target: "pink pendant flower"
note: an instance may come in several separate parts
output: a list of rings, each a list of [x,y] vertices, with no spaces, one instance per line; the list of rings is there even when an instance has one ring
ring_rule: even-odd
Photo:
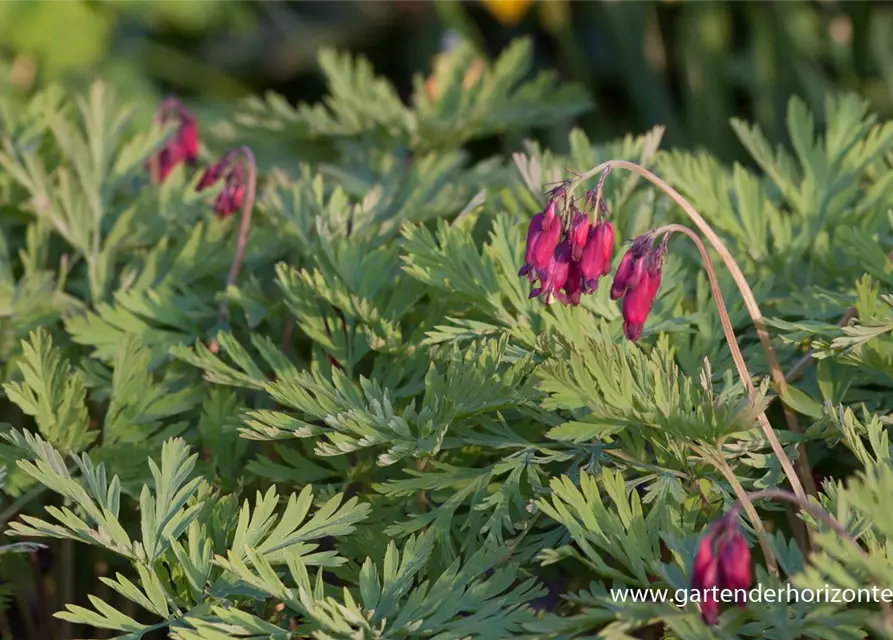
[[[580,269],[583,280],[583,289],[585,293],[594,292],[597,288],[599,278],[610,273],[614,239],[614,230],[610,222],[604,221],[592,226],[589,230],[587,241],[580,258]]]
[[[176,99],[171,98],[166,100],[160,105],[157,118],[160,124],[167,124],[175,120],[179,125],[174,135],[158,153],[147,162],[147,169],[158,184],[164,181],[173,169],[182,162],[193,167],[198,160],[199,140],[197,122],[194,116]]]
[[[622,298],[623,332],[628,339],[635,341],[641,337],[645,322],[653,307],[655,298],[660,286],[662,271],[662,258],[665,247],[663,243],[655,248],[652,237],[646,234],[634,242],[622,259],[615,276],[611,291],[611,299]]]
[[[569,233],[572,255],[572,260],[576,261],[580,260],[588,239],[590,230],[589,218],[585,213],[577,212],[574,217],[572,225]]]
[[[196,186],[196,191],[200,192],[214,185],[223,177],[224,185],[214,202],[214,210],[219,218],[226,218],[239,210],[243,203],[246,191],[245,169],[242,163],[238,161],[235,153],[229,152],[218,161],[205,170]]]
[[[614,228],[607,218],[609,214],[605,203],[597,198],[595,192],[587,194],[583,211],[579,210],[567,192],[568,182],[563,182],[547,193],[548,200],[545,209],[533,217],[527,229],[524,263],[518,272],[518,276],[526,276],[531,285],[539,280],[539,286],[531,290],[529,298],[541,297],[547,305],[556,297],[563,305],[579,306],[583,295],[594,292],[601,277],[610,273],[614,243]]]
[[[580,263],[572,260],[569,264],[567,278],[564,285],[563,291],[556,294],[559,301],[566,305],[573,306],[578,306],[581,300],[581,296],[583,292],[582,281],[582,277],[580,269]]]
[[[752,585],[751,562],[751,555],[747,544],[742,535],[737,522],[738,512],[733,510],[709,527],[708,531],[700,543],[694,562],[691,581],[691,589],[700,592],[701,617],[708,625],[716,625],[719,614],[719,604],[716,598],[718,590],[731,590],[734,601],[739,608],[744,608],[746,601],[746,593]]]
[[[525,262],[517,274],[520,276],[528,276],[528,279],[532,282],[536,279],[533,264],[534,253],[537,241],[542,232],[544,213],[538,213],[533,218],[528,228],[526,244]]]
[[[569,240],[565,239],[556,248],[545,271],[541,274],[541,287],[532,290],[529,297],[533,298],[542,295],[544,303],[549,304],[557,297],[561,289],[565,286],[569,273],[571,258],[571,249]]]

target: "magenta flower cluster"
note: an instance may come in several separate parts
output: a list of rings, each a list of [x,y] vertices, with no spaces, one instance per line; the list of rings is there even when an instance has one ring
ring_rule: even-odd
[[[578,209],[562,184],[551,192],[545,209],[533,217],[528,229],[524,264],[518,276],[526,276],[531,285],[539,284],[531,290],[529,298],[541,297],[547,305],[555,299],[566,305],[575,306],[580,303],[582,295],[596,292],[599,279],[611,273],[615,231],[608,219],[609,211],[601,196],[601,182],[596,189],[587,193],[583,211]],[[646,234],[634,242],[619,264],[611,289],[611,299],[622,299],[623,327],[625,337],[634,341],[640,337],[661,282],[662,259],[666,248],[666,239],[657,246],[653,234]]]
[[[164,181],[173,169],[182,162],[191,167],[197,165],[199,146],[199,138],[196,118],[176,98],[168,98],[160,104],[158,111],[158,121],[162,124],[176,122],[178,126],[175,134],[167,143],[149,162],[147,168],[152,176],[159,184]],[[225,218],[237,211],[243,204],[246,192],[246,172],[243,160],[237,150],[231,150],[204,171],[196,187],[196,191],[200,192],[212,186],[223,178],[224,185],[214,202],[214,210],[219,218]]]
[[[148,163],[148,169],[156,181],[160,184],[178,164],[185,163],[190,166],[195,166],[198,160],[199,142],[197,123],[195,118],[180,102],[173,98],[168,98],[160,104],[158,111],[158,120],[160,124],[177,123],[176,133],[167,143]]]
[[[562,187],[553,192],[543,212],[536,214],[530,224],[527,236],[525,263],[519,272],[519,276],[526,276],[532,285],[539,280],[539,286],[531,290],[530,298],[541,296],[547,305],[556,297],[563,304],[575,306],[579,304],[582,295],[594,292],[601,277],[610,273],[614,241],[614,228],[607,219],[599,219],[599,213],[607,213],[607,207],[601,207],[602,211],[596,211],[594,194],[587,195],[587,209],[591,209],[596,221],[590,221],[590,213],[579,210],[568,198]],[[566,220],[561,205],[567,212]]]
[[[733,510],[711,525],[698,547],[694,562],[691,584],[692,590],[700,592],[701,617],[709,626],[717,623],[719,614],[718,590],[730,590],[734,602],[742,609],[745,605],[745,600],[742,596],[751,587],[751,556],[749,548],[741,533],[737,522],[738,510]]]
[[[666,249],[666,238],[658,245],[655,238],[650,234],[645,234],[636,240],[621,260],[614,277],[610,294],[611,299],[616,300],[622,297],[623,330],[626,337],[634,341],[640,337],[646,320],[652,309],[655,298],[660,286],[662,271],[662,259]]]
[[[224,184],[214,203],[214,210],[219,218],[225,218],[238,210],[242,205],[245,195],[246,188],[245,177],[245,168],[235,151],[229,151],[220,160],[207,168],[201,177],[196,187],[199,192],[212,186],[223,178]]]

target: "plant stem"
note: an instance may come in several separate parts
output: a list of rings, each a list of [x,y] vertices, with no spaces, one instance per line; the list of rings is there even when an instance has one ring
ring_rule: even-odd
[[[292,338],[293,331],[295,327],[296,320],[295,316],[289,314],[286,319],[281,340],[280,349],[281,353],[286,354]]]
[[[38,485],[20,496],[6,509],[0,515],[0,530],[4,529],[10,520],[16,516],[29,503],[44,493],[48,488],[43,485]]]
[[[74,541],[70,539],[60,540],[61,552],[60,600],[64,604],[71,604],[75,603],[75,575],[76,571],[75,560],[75,552]],[[60,630],[61,637],[66,638],[72,637],[73,629],[72,624],[67,621],[60,621]]]
[[[248,166],[248,177],[246,187],[246,194],[241,213],[240,225],[234,257],[227,278],[225,292],[236,283],[244,256],[251,224],[256,192],[256,180],[257,176],[256,161],[253,153],[249,147],[243,146],[237,149],[243,156]],[[218,325],[222,325],[228,318],[228,305],[225,299],[221,304],[218,316]],[[212,353],[218,353],[219,347],[216,336],[208,347]]]
[[[607,455],[610,455],[627,463],[645,470],[650,471],[656,474],[667,474],[672,475],[683,480],[688,480],[689,476],[684,473],[675,470],[667,469],[636,460],[631,456],[619,450],[609,449],[604,449],[601,451]]]
[[[427,506],[428,500],[427,493],[424,489],[420,489],[417,494],[417,501],[421,513],[425,513],[427,510]],[[423,472],[427,466],[428,458],[422,458],[417,461],[416,466],[418,471]]]
[[[707,457],[727,480],[736,496],[739,503],[746,513],[755,531],[770,573],[775,576],[779,575],[777,563],[773,550],[767,539],[767,532],[750,498],[719,449],[714,452],[710,452]]]
[[[623,168],[645,178],[662,191],[682,209],[692,222],[705,236],[726,266],[740,292],[744,304],[754,324],[768,363],[771,377],[780,395],[784,394],[786,382],[762,319],[762,314],[747,280],[723,241],[703,218],[685,198],[669,185],[650,171],[635,163],[622,160],[610,160],[591,169],[577,178],[578,183],[588,180],[608,168]],[[798,449],[797,463],[799,471],[799,487],[806,486],[811,496],[816,493],[813,479],[805,448],[801,445]],[[784,414],[789,429],[797,434],[802,432],[795,414],[785,405]]]
[[[679,232],[691,239],[699,251],[718,310],[723,331],[738,373],[747,391],[751,401],[755,401],[756,391],[733,329],[711,260],[704,245],[699,236],[687,227],[677,224],[670,224],[656,229],[655,234]],[[805,495],[797,475],[764,412],[760,411],[758,417],[762,429],[791,485],[797,495]]]
[[[843,539],[847,540],[853,548],[867,564],[871,564],[871,559],[867,552],[862,548],[845,527],[819,506],[811,503],[807,499],[796,496],[787,491],[776,489],[766,489],[747,494],[746,497],[751,503],[759,499],[780,500],[792,504],[809,513],[826,524]],[[893,629],[893,608],[891,604],[880,599],[880,603],[883,613],[885,626],[889,629]],[[741,502],[742,507],[746,503]],[[736,504],[733,509],[737,508]]]

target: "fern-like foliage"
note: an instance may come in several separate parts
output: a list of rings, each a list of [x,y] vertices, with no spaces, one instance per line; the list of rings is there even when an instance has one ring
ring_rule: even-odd
[[[235,638],[563,640],[571,638],[829,638],[890,637],[881,603],[749,602],[745,608],[724,607],[716,627],[705,626],[697,602],[681,599],[695,574],[694,556],[706,527],[750,492],[783,488],[786,479],[766,432],[799,468],[808,460],[820,486],[811,511],[789,511],[760,498],[753,505],[765,535],[747,507],[738,523],[751,552],[754,581],[762,588],[893,588],[890,509],[891,272],[888,203],[893,132],[854,96],[829,97],[824,113],[811,114],[797,98],[790,103],[788,147],[771,149],[759,129],[737,121],[731,125],[755,163],[729,167],[707,154],[660,149],[664,128],[603,143],[575,129],[561,151],[528,141],[509,157],[476,158],[464,143],[508,132],[513,140],[582,112],[587,97],[547,75],[530,80],[530,45],[521,41],[488,65],[465,43],[437,60],[431,78],[419,78],[408,104],[362,59],[327,51],[319,57],[330,93],[322,104],[292,107],[279,98],[249,99],[223,128],[233,136],[257,135],[288,159],[279,166],[261,152],[252,224],[237,279],[226,284],[242,220],[216,218],[192,168],[180,165],[156,185],[144,165],[177,132],[136,120],[126,102],[101,84],[81,99],[51,89],[16,107],[0,102],[0,361],[3,365],[2,490],[0,578],[28,576],[0,585],[0,598],[38,599],[57,614],[46,637],[94,637],[98,629],[132,640],[160,633],[183,640]],[[734,280],[717,260],[718,280],[754,391],[739,378],[699,253],[683,238],[674,236],[644,333],[635,344],[622,339],[623,305],[611,299],[609,277],[576,308],[529,299],[527,282],[519,277],[529,220],[545,205],[544,190],[612,158],[648,167],[689,199],[719,236],[750,284],[782,369],[809,353],[783,390],[769,383],[769,360]],[[614,166],[602,193],[615,234],[614,266],[631,239],[666,223],[687,221],[653,185]],[[849,538],[813,513],[819,505],[849,533]],[[58,565],[42,574],[38,554],[53,551]],[[649,589],[645,598],[618,597],[621,589]]]
[[[503,132],[542,126],[558,120],[576,115],[590,107],[590,100],[579,87],[559,85],[554,73],[542,73],[532,80],[524,81],[532,66],[532,47],[530,42],[520,39],[506,49],[491,65],[485,65],[467,42],[461,44],[439,58],[429,79],[417,77],[409,107],[402,102],[395,89],[386,79],[376,77],[369,61],[326,49],[319,54],[319,63],[329,88],[329,95],[323,104],[291,106],[280,96],[271,93],[265,99],[253,98],[247,99],[235,119],[243,127],[264,129],[312,139],[371,136],[390,145],[399,144],[420,151],[448,149],[469,140]]]

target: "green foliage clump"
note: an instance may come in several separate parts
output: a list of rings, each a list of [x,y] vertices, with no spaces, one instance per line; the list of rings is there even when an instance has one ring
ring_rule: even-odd
[[[520,42],[466,86],[471,50],[461,46],[440,62],[430,94],[422,81],[408,106],[364,61],[323,53],[330,94],[324,105],[291,107],[274,97],[247,102],[233,118],[232,129],[247,135],[275,135],[320,145],[301,165],[261,166],[254,218],[239,278],[226,287],[241,218],[216,219],[191,170],[180,164],[160,186],[150,181],[145,164],[175,134],[132,118],[113,93],[100,85],[78,100],[47,90],[21,111],[0,104],[0,194],[0,356],[4,369],[3,525],[14,542],[4,547],[0,573],[36,554],[35,539],[55,550],[56,566],[0,594],[5,600],[43,593],[56,618],[38,620],[37,637],[149,638],[159,632],[181,640],[235,638],[626,638],[635,633],[667,638],[855,638],[893,635],[877,603],[754,602],[724,611],[716,628],[704,625],[696,603],[616,598],[617,589],[681,590],[690,585],[694,553],[704,529],[749,492],[785,488],[786,477],[761,421],[766,419],[786,456],[825,478],[801,517],[761,500],[742,522],[761,587],[893,589],[890,423],[892,283],[887,188],[893,178],[893,131],[850,95],[828,99],[823,133],[800,101],[790,102],[791,150],[771,150],[757,127],[732,123],[761,172],[678,151],[659,151],[662,129],[600,145],[575,130],[562,154],[528,142],[522,154],[472,163],[462,144],[485,136],[526,133],[587,108],[586,96],[549,78],[527,82],[528,46]],[[780,367],[788,372],[808,349],[809,359],[785,387],[768,381],[771,363],[729,272],[719,268],[719,284],[756,390],[738,378],[700,256],[680,239],[673,242],[656,304],[639,343],[623,341],[621,312],[604,285],[575,308],[531,301],[519,276],[528,221],[543,205],[544,186],[611,160],[651,167],[687,198],[722,238],[753,290]],[[615,168],[603,190],[621,244],[664,223],[685,221],[660,190]],[[819,505],[853,536],[849,540],[814,514]],[[12,638],[12,619],[0,615],[0,633]]]

